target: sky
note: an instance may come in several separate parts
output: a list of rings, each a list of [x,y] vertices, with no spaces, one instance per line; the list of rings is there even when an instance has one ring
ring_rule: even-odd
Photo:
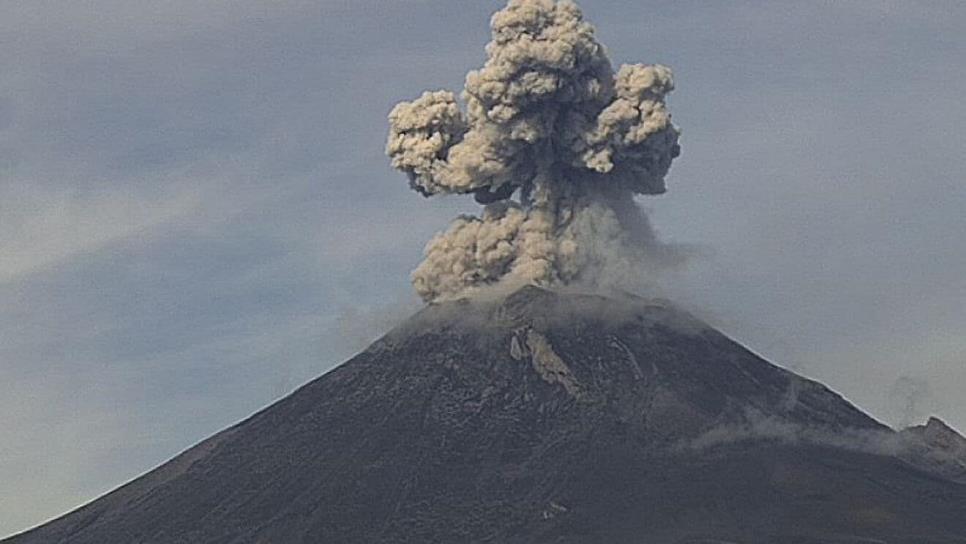
[[[489,16],[502,2],[389,1],[65,2],[4,2],[0,26],[0,538],[43,522],[111,490],[336,366],[420,306],[407,281],[426,241],[458,212],[475,210],[464,198],[421,199],[383,156],[389,109],[429,88],[461,89],[465,72],[482,64]],[[659,2],[586,0],[580,3],[615,62],[665,63],[674,69],[677,88],[668,101],[681,135],[682,154],[671,169],[666,196],[641,198],[663,240],[697,248],[688,266],[664,287],[666,295],[770,360],[828,385],[892,426],[918,423],[932,413],[966,431],[966,135],[966,4],[959,2]]]

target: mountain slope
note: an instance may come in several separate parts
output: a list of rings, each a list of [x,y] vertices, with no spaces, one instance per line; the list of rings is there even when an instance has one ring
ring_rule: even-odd
[[[4,544],[97,543],[499,542],[612,543],[713,542],[966,542],[966,487],[890,451],[895,434],[820,384],[770,364],[704,324],[667,304],[639,299],[557,294],[529,286],[500,301],[433,304],[349,361],[245,421],[205,441],[156,470],[66,516],[8,540]]]

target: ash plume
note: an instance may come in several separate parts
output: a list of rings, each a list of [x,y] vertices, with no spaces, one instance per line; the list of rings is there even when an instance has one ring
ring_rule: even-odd
[[[492,41],[486,46],[487,60],[482,68],[467,73],[461,104],[451,91],[426,92],[414,101],[400,103],[391,111],[387,151],[393,167],[407,174],[411,187],[426,197],[439,194],[472,194],[484,208],[479,216],[461,216],[428,243],[424,260],[411,275],[416,292],[426,301],[457,297],[494,284],[580,285],[592,287],[625,286],[648,274],[667,253],[634,200],[635,195],[657,195],[666,191],[664,178],[679,150],[678,135],[664,100],[673,87],[671,71],[662,65],[623,65],[615,72],[604,49],[574,2],[546,0],[513,0],[491,19]]]

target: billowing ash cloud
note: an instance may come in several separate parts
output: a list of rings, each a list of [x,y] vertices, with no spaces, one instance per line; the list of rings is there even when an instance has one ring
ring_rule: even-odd
[[[660,65],[624,65],[615,73],[603,47],[575,3],[549,0],[511,0],[506,8],[493,15],[485,66],[467,74],[461,105],[449,91],[426,92],[414,101],[399,103],[389,115],[390,127],[387,150],[394,167],[408,174],[411,187],[423,195],[472,193],[484,208],[480,216],[462,216],[427,245],[425,261],[413,272],[413,282],[418,294],[428,301],[465,294],[484,286],[503,282],[532,283],[548,286],[575,284],[590,286],[615,285],[645,273],[662,249],[633,197],[638,194],[660,194],[666,190],[664,178],[678,152],[678,129],[672,124],[664,99],[673,87],[670,69]]]

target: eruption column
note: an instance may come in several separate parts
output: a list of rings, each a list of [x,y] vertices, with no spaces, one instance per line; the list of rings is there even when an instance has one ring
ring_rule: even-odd
[[[674,88],[670,70],[662,65],[624,65],[615,73],[603,47],[575,4],[565,0],[511,0],[506,8],[492,15],[492,37],[484,66],[467,74],[461,105],[450,91],[427,92],[415,100],[398,104],[389,115],[390,127],[387,150],[393,166],[407,174],[412,188],[425,196],[440,194],[472,194],[484,208],[479,216],[461,216],[426,245],[425,259],[412,274],[414,287],[426,301],[463,295],[496,283],[556,285],[614,286],[636,281],[662,251],[648,222],[633,200],[635,195],[665,193],[664,178],[679,150],[679,131],[672,123],[664,98]]]

